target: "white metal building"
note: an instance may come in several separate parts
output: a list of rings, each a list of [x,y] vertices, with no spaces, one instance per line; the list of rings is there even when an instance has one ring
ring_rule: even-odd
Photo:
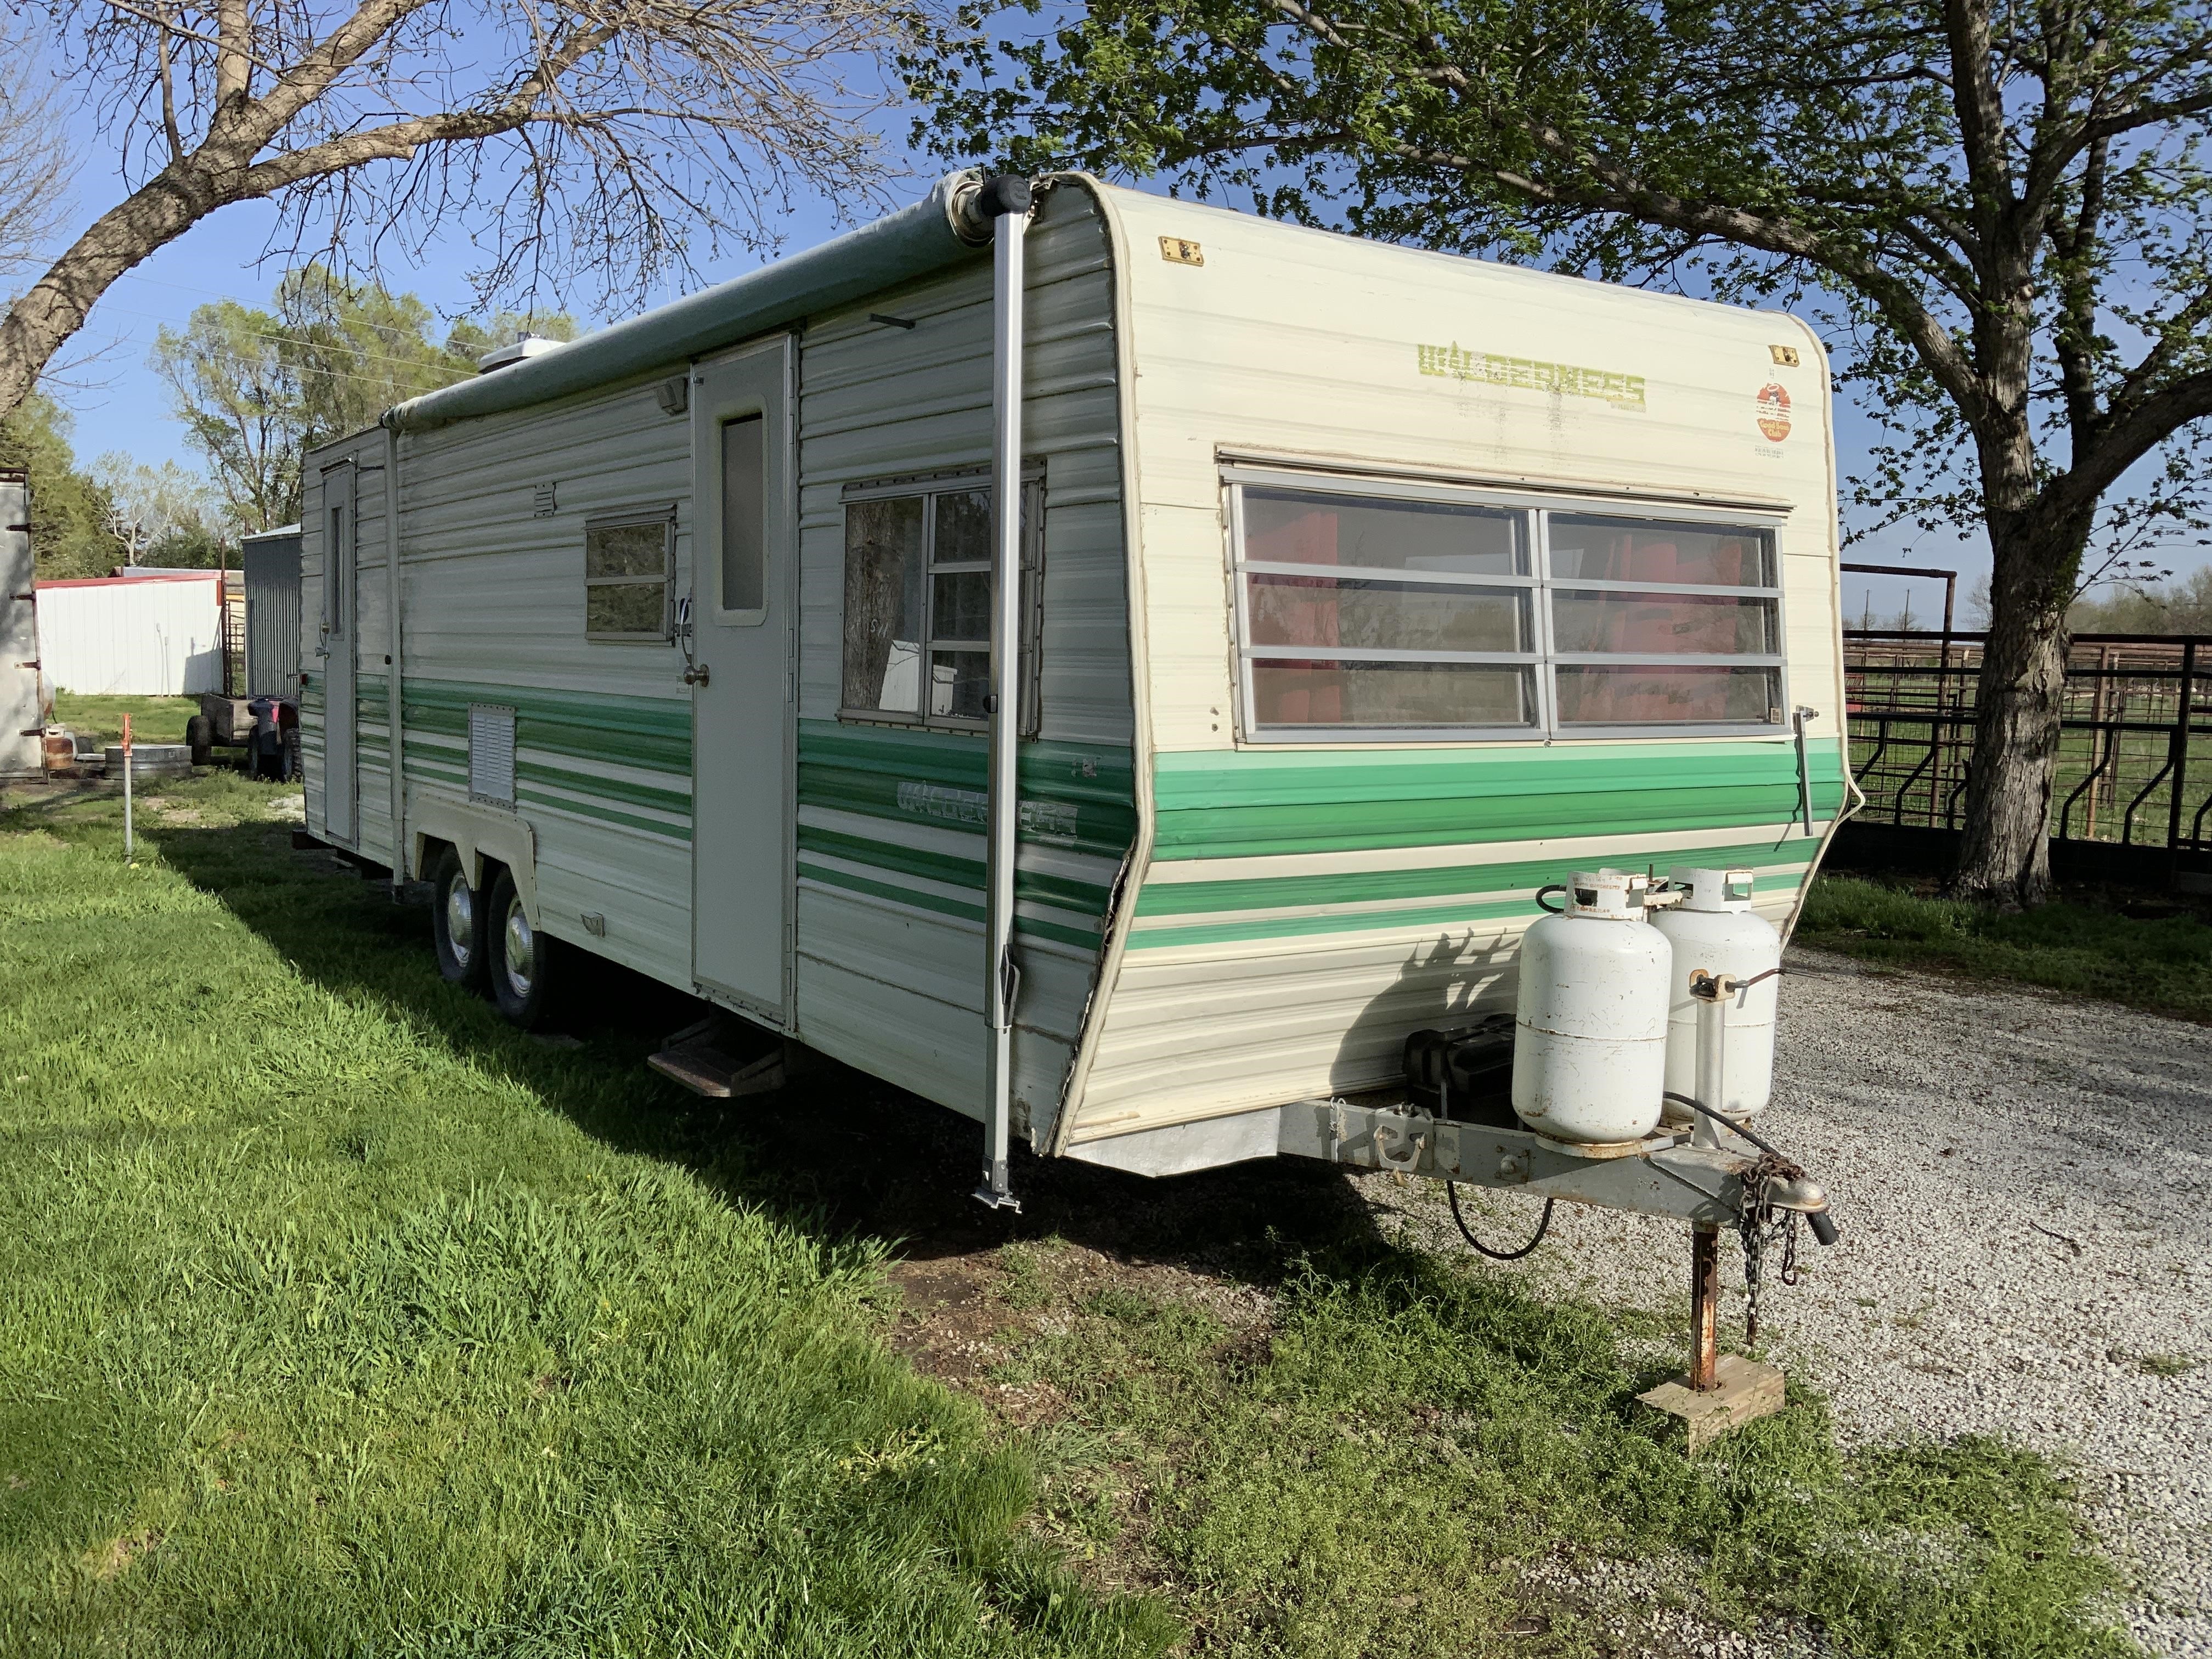
[[[124,577],[40,581],[36,586],[39,637],[46,683],[56,690],[88,694],[185,695],[222,690],[218,571],[174,570]]]

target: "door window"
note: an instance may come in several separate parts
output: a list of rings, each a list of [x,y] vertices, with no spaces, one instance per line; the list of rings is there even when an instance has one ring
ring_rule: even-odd
[[[765,608],[766,561],[765,417],[757,413],[724,422],[720,428],[722,501],[720,560],[720,605],[723,611],[757,611]]]

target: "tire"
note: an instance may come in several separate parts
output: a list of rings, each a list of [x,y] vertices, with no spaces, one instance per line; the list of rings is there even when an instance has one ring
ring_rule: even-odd
[[[492,1000],[507,1021],[525,1030],[538,1030],[550,1022],[558,987],[559,952],[556,942],[534,929],[511,873],[502,868],[490,889],[490,902],[484,907],[485,960]]]
[[[214,736],[213,721],[204,714],[191,717],[186,723],[185,741],[190,750],[191,765],[204,766],[210,763]]]
[[[434,953],[441,976],[449,982],[480,989],[484,983],[487,953],[485,915],[488,908],[483,896],[471,890],[459,855],[449,848],[440,857],[433,871],[432,917]]]

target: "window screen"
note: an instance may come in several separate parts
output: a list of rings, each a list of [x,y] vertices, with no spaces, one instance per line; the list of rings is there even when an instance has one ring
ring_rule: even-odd
[[[1244,482],[1235,486],[1238,623],[1247,730],[1257,736],[1478,735],[1652,726],[1771,726],[1782,720],[1779,599],[1771,533],[1761,529],[1316,488]]]
[[[993,491],[970,480],[908,493],[872,495],[848,501],[845,508],[845,611],[842,705],[845,713],[969,726],[987,720],[989,687]],[[1024,580],[1033,601],[1039,562],[1034,552],[1036,512],[1024,512]],[[1034,669],[1038,624],[1035,603],[1024,603],[1025,663]],[[1024,686],[1023,729],[1036,729],[1035,698]]]
[[[721,428],[722,491],[720,604],[724,611],[761,611],[765,604],[765,544],[764,418],[756,414],[724,422]]]
[[[591,638],[660,641],[669,638],[673,560],[673,518],[667,511],[590,521],[585,529],[585,601],[586,633]]]

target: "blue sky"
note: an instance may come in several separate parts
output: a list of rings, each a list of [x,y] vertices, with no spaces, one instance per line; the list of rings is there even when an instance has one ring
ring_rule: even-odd
[[[82,461],[108,450],[122,450],[150,463],[173,459],[196,470],[201,465],[170,411],[167,388],[146,365],[159,328],[183,326],[194,307],[220,297],[265,305],[283,266],[258,262],[276,216],[266,204],[248,204],[222,210],[121,279],[100,302],[69,356],[82,360],[67,376],[80,385],[52,387],[76,417],[75,443]],[[1960,625],[1971,626],[1966,597],[1988,563],[1981,544],[1950,537],[1894,532],[1847,554],[1853,560],[1960,569]],[[82,108],[74,116],[76,149],[84,159],[76,182],[79,225],[111,204],[123,191],[112,144]],[[1910,592],[1915,617],[1940,617],[1942,583],[1845,575],[1843,597],[1846,615],[1856,618],[1869,603],[1878,616],[1894,613]],[[416,293],[443,317],[465,308],[470,294],[459,276],[469,252],[457,232],[450,259],[387,272],[389,285]],[[787,248],[807,247],[836,233],[841,224],[825,203],[803,199],[787,222]],[[1875,435],[1872,423],[1846,405],[1838,409],[1838,459],[1844,473],[1854,470]],[[702,266],[702,281],[720,281],[760,262],[740,255]],[[915,176],[898,195],[919,197],[936,169],[917,157]],[[903,133],[906,117],[896,114],[884,123],[885,131]],[[2183,562],[2186,569],[2207,561],[2201,554]]]

